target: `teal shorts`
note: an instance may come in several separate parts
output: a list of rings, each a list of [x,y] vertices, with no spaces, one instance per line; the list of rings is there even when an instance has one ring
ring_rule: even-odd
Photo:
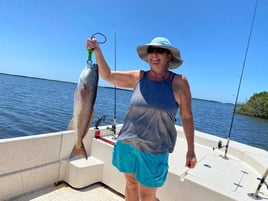
[[[152,188],[157,188],[163,186],[167,176],[168,170],[168,160],[169,154],[167,153],[156,154],[145,152],[140,151],[130,144],[117,141],[114,146],[112,164],[121,172],[125,173],[134,174],[137,181],[143,185]]]

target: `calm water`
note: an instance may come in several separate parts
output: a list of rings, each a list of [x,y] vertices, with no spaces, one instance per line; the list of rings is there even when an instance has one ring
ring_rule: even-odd
[[[30,78],[0,74],[0,138],[7,138],[45,133],[66,130],[69,122],[72,117],[73,101],[73,93],[77,84],[63,82]],[[195,125],[195,129],[201,131],[218,136],[226,138],[229,133],[229,129],[232,115],[233,105],[216,102],[201,100],[193,100],[193,110]],[[267,150],[268,150],[268,120],[254,118],[236,114],[234,119],[233,128],[231,134],[231,139],[237,141]],[[107,115],[106,124],[113,124],[114,114],[114,89],[99,87],[97,99],[95,105],[95,113],[92,127],[95,121],[104,114]],[[116,90],[117,97],[116,118],[118,123],[122,123],[127,111],[129,100],[131,95],[131,91],[121,90]],[[177,124],[181,125],[179,115],[177,115]]]

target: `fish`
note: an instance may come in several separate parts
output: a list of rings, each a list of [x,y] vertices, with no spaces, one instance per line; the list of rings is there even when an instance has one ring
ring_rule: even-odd
[[[83,141],[84,138],[88,132],[94,115],[94,106],[97,94],[98,80],[99,80],[98,65],[96,64],[88,64],[81,72],[77,86],[74,92],[73,116],[68,126],[68,130],[75,130],[76,140],[70,155],[70,159],[76,156],[83,156],[87,159],[88,157]]]

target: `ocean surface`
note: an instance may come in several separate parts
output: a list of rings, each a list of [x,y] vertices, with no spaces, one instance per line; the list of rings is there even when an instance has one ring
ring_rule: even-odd
[[[0,139],[40,134],[66,130],[69,123],[72,117],[73,105],[73,94],[77,83],[72,83],[57,81],[17,76],[12,75],[0,74]],[[211,101],[193,99],[193,112],[195,125],[195,129],[206,133],[225,138],[228,138],[232,116],[233,104],[229,104]],[[91,126],[94,126],[96,120],[103,115],[107,116],[105,124],[113,124],[114,116],[118,124],[123,122],[125,116],[128,109],[130,96],[132,92],[128,90],[116,90],[116,111],[114,98],[115,92],[114,88],[99,87],[95,107],[95,114]],[[264,149],[268,151],[268,119],[255,118],[243,115],[235,114],[230,137],[233,140]],[[178,113],[176,123],[181,126],[181,122]]]

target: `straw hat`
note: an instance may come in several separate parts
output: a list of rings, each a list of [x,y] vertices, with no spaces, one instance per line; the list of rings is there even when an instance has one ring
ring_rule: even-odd
[[[145,61],[148,62],[147,59],[147,50],[149,46],[154,46],[162,48],[167,49],[171,52],[172,56],[171,60],[169,61],[168,66],[169,69],[173,69],[179,67],[182,63],[183,61],[180,56],[180,52],[177,48],[173,47],[172,47],[170,42],[167,38],[161,37],[155,37],[150,43],[143,45],[138,46],[137,48],[137,52],[140,58]]]

